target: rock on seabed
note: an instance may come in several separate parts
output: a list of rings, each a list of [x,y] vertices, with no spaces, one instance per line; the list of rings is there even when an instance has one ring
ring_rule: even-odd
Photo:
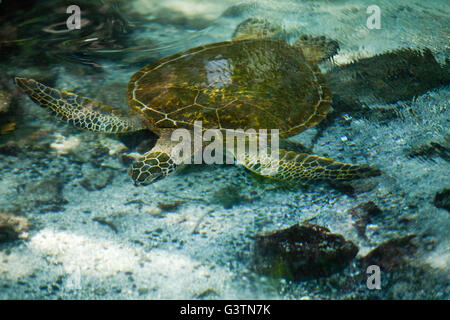
[[[326,276],[341,271],[356,255],[358,251],[358,247],[350,241],[345,240],[342,235],[331,233],[329,229],[317,225],[307,224],[301,225],[294,225],[286,229],[273,232],[273,233],[258,236],[255,243],[253,264],[256,271],[261,274],[277,278],[283,278],[291,280],[304,280]]]

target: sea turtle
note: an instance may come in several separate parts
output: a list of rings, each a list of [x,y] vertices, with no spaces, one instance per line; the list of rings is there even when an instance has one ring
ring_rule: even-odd
[[[239,40],[256,39],[277,39],[287,41],[288,36],[284,29],[271,23],[265,19],[252,18],[248,18],[237,25],[237,26],[232,36],[233,41]],[[306,34],[301,34],[294,43],[293,47],[298,48],[309,61],[314,63],[325,60],[335,55],[339,49],[339,45],[337,41],[328,38],[324,36],[318,36],[314,37]]]
[[[128,103],[131,111],[127,115],[100,102],[72,93],[51,88],[31,79],[16,78],[16,83],[40,106],[49,108],[58,118],[81,128],[97,132],[124,133],[148,129],[157,134],[159,138],[155,146],[132,164],[129,173],[136,185],[145,185],[169,175],[177,168],[172,151],[178,143],[171,140],[174,129],[183,128],[193,131],[195,121],[202,121],[202,129],[217,128],[223,131],[230,129],[279,129],[280,138],[289,138],[319,123],[331,109],[331,94],[316,62],[330,56],[336,49],[337,43],[321,37],[317,38],[301,36],[293,47],[282,39],[274,39],[270,33],[247,32],[252,23],[246,23],[237,28],[234,40],[199,46],[170,56],[149,65],[136,72],[130,79],[128,87]],[[276,157],[271,157],[272,153],[262,161],[258,154],[250,153],[247,147],[241,155],[235,147],[225,149],[245,167],[254,173],[282,181],[299,182],[319,179],[342,180],[378,175],[381,171],[370,166],[346,164],[324,157],[280,149]],[[268,166],[277,168],[276,172],[267,171]],[[186,158],[191,158],[193,154],[186,154]]]

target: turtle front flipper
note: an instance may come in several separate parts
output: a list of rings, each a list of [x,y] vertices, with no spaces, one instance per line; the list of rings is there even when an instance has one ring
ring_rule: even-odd
[[[297,153],[280,149],[278,154],[278,158],[269,155],[262,159],[257,155],[253,157],[248,154],[240,161],[243,166],[255,173],[266,177],[285,182],[293,182],[293,183],[306,181],[318,180],[341,181],[380,175],[381,171],[370,166],[362,165],[355,165],[338,162],[332,159],[304,153]]]
[[[155,151],[151,150],[153,151],[148,152],[142,157],[133,163],[128,173],[132,177],[134,184],[138,186],[143,185],[147,185],[151,183],[161,179],[167,176],[176,170],[177,166],[175,162],[171,157],[170,153],[162,151]]]
[[[163,128],[165,129],[160,129],[159,138],[155,146],[136,161],[133,163],[128,172],[136,186],[144,186],[166,177],[177,170],[178,166],[187,162],[186,160],[191,158],[193,154],[201,148],[201,146],[195,146],[191,140],[181,142],[172,140],[173,129]],[[181,146],[188,148],[176,149]],[[183,149],[183,153],[179,151]]]
[[[51,88],[31,79],[19,78],[15,78],[16,84],[24,90],[33,101],[42,107],[50,109],[56,116],[59,119],[69,123],[79,128],[86,129],[92,131],[110,133],[123,133],[137,131],[145,128],[144,124],[136,117],[129,115],[123,115],[121,111],[105,105],[101,102],[82,97],[76,94]]]

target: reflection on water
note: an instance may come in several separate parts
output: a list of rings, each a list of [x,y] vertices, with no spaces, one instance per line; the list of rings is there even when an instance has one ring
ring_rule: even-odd
[[[385,22],[388,26],[392,19],[396,19],[395,31],[383,28],[376,34],[370,35],[365,26],[365,1],[350,3],[347,8],[343,5],[325,1],[318,5],[310,3],[284,1],[275,3],[264,1],[242,3],[236,0],[230,0],[213,4],[209,1],[192,0],[186,1],[176,0],[164,2],[146,0],[124,1],[78,1],[77,5],[81,8],[81,30],[69,30],[66,26],[66,19],[70,16],[66,13],[67,3],[61,0],[41,2],[37,7],[32,0],[18,2],[7,1],[2,6],[0,29],[1,41],[0,46],[2,59],[11,59],[14,64],[21,66],[31,66],[39,63],[49,65],[59,60],[59,64],[71,64],[75,70],[81,66],[96,68],[98,73],[103,67],[122,68],[131,67],[135,64],[142,66],[151,61],[200,44],[230,39],[234,26],[245,18],[254,16],[268,18],[282,26],[288,32],[290,39],[295,39],[307,29],[310,34],[321,35],[325,32],[327,36],[338,39],[340,43],[347,43],[353,47],[359,40],[361,52],[374,53],[374,46],[387,49],[393,48],[391,41],[401,45],[419,47],[441,45],[438,41],[430,44],[431,40],[446,39],[442,29],[430,28],[431,31],[419,36],[417,31],[407,29],[413,21],[413,13],[417,10],[424,12],[430,11],[437,23],[446,21],[442,15],[432,7],[422,5],[414,9],[404,6],[393,17],[389,16],[396,7],[386,1],[384,10]],[[349,23],[355,19],[359,19],[360,25]],[[321,17],[326,15],[333,16],[324,21]],[[304,11],[309,8],[310,13]],[[365,38],[371,42],[361,40]],[[340,59],[345,57],[341,54]]]
[[[181,10],[187,11],[190,7],[174,9],[166,6],[162,7],[153,1],[142,1],[145,7],[141,8],[138,1],[78,1],[77,5],[81,8],[81,30],[69,30],[66,25],[66,19],[70,16],[66,12],[67,5],[65,1],[45,1],[36,6],[34,1],[6,2],[1,13],[2,21],[0,25],[2,58],[11,58],[12,53],[17,56],[13,61],[22,66],[28,66],[40,63],[53,64],[56,60],[60,64],[71,64],[73,69],[77,69],[80,65],[100,69],[106,65],[117,68],[124,66],[131,67],[134,63],[141,64],[187,48],[190,42],[197,43],[202,41],[203,30],[215,22],[211,17],[200,17],[198,12],[191,16],[186,16]],[[103,60],[113,60],[119,63],[115,65],[109,64]],[[202,8],[200,3],[197,9]]]
[[[81,1],[77,4],[82,8],[81,17],[81,30],[69,30],[66,25],[66,20],[69,16],[66,12],[66,3],[62,1],[50,1],[42,2],[39,6],[35,6],[35,1],[24,1],[20,3],[12,2],[6,2],[9,7],[2,11],[2,30],[9,29],[10,38],[2,42],[2,56],[20,53],[15,61],[20,65],[36,63],[36,59],[42,63],[51,63],[55,61],[66,63],[84,64],[92,67],[101,68],[99,60],[103,58],[114,59],[120,59],[119,51],[134,47],[132,42],[128,42],[128,34],[143,24],[144,18],[139,21],[135,20],[138,15],[125,16],[121,11],[119,3],[109,3],[101,1]],[[148,43],[143,49],[151,47]]]

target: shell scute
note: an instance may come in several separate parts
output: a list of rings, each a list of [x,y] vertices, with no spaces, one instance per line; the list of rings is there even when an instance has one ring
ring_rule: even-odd
[[[317,65],[306,60],[300,50],[282,41],[261,39],[216,43],[191,49],[171,56],[149,65],[134,74],[130,80],[128,90],[128,100],[132,109],[137,109],[153,126],[161,128],[192,127],[194,121],[201,120],[204,128],[243,129],[280,129],[280,136],[292,136],[316,124],[325,117],[331,106],[331,95],[324,79]]]

